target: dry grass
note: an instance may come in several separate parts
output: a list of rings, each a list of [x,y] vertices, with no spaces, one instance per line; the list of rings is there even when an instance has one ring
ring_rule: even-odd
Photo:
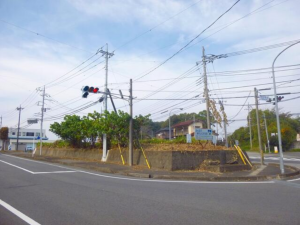
[[[198,144],[142,144],[142,147],[147,151],[196,151],[215,150],[231,150],[234,148],[227,148],[223,146],[216,146],[210,143],[205,144],[207,145],[203,144],[204,145]]]

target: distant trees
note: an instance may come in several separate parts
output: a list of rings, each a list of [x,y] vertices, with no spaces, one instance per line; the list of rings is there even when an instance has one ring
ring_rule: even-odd
[[[280,116],[281,129],[283,150],[285,151],[288,150],[292,143],[296,140],[296,136],[297,132],[300,132],[300,117],[294,118],[293,119],[289,113],[281,113]],[[241,146],[247,149],[250,149],[250,140],[249,129],[251,129],[252,135],[253,147],[257,147],[258,145],[257,124],[255,110],[251,110],[250,114],[252,122],[252,127],[240,127],[239,129],[235,130],[233,134],[229,137],[232,142],[235,140],[239,140]],[[259,110],[260,122],[261,134],[263,145],[267,144],[267,140],[264,122],[263,115],[263,111],[266,117],[268,131],[270,142],[271,147],[278,146],[278,140],[277,135],[271,137],[271,133],[277,134],[277,130],[276,115],[273,110]]]
[[[128,144],[129,130],[129,126],[130,114],[120,111],[118,113],[105,111],[103,114],[96,112],[90,113],[86,116],[81,117],[76,115],[67,115],[61,123],[56,122],[50,125],[50,131],[54,133],[58,136],[67,141],[74,147],[95,147],[95,142],[102,142],[102,135],[105,133],[107,136],[108,142],[108,146],[119,143],[120,145],[125,146]],[[137,133],[140,131],[141,126],[146,124],[149,120],[148,117],[140,116],[135,117],[133,121],[134,132]]]

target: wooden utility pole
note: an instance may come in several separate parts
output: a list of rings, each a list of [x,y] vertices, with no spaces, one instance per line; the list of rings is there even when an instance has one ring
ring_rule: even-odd
[[[202,58],[203,68],[204,84],[204,91],[206,104],[207,118],[207,129],[211,129],[210,117],[209,106],[209,98],[208,93],[207,80],[206,67],[205,50],[203,46],[202,49]]]
[[[261,165],[264,165],[264,158],[261,139],[260,124],[259,114],[258,105],[258,90],[255,88],[254,87],[255,97],[256,113],[257,124],[258,138],[259,144],[259,148],[261,156]]]
[[[17,143],[16,150],[18,150],[19,144],[19,140],[20,126],[21,111],[22,110],[25,108],[21,108],[21,104],[19,108],[18,106],[17,109],[19,112],[18,124],[17,137]]]

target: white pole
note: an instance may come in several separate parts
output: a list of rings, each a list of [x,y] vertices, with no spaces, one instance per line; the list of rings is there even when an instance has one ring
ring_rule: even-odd
[[[280,52],[275,58],[272,64],[273,85],[274,93],[275,105],[276,113],[277,129],[278,135],[278,139],[280,158],[280,169],[282,174],[284,174],[285,170],[284,169],[283,155],[282,144],[281,136],[280,121],[279,114],[277,97],[276,86],[275,74],[274,70],[274,66],[275,62],[280,55],[289,48],[299,43],[300,43],[300,41],[297,42],[289,46]]]
[[[41,121],[40,136],[40,156],[42,153],[42,146],[43,130],[43,121],[44,111],[44,107],[45,91],[45,85],[43,91],[43,97],[42,108],[41,112],[42,110]]]

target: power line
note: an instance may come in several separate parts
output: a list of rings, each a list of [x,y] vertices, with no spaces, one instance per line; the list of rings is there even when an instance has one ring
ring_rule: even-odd
[[[89,50],[84,49],[68,44],[65,43],[49,37],[45,35],[34,31],[20,26],[12,23],[10,22],[8,22],[2,19],[0,19],[0,22],[4,23],[8,25],[12,26],[25,31],[33,34],[47,39],[64,45],[69,47],[77,49],[83,51],[91,53],[91,51]]]
[[[137,39],[152,31],[165,23],[169,21],[175,17],[189,9],[197,4],[203,0],[199,0],[201,1],[198,1],[192,4],[186,8],[180,11],[174,15],[163,21],[154,26],[148,30],[144,32],[143,32],[140,34],[129,40],[115,49],[114,51],[115,51],[127,45]]]
[[[135,81],[140,79],[146,76],[154,71],[163,65],[174,57],[181,52],[186,48],[195,40],[208,29],[211,27],[220,19],[232,9],[240,0],[238,0],[227,10],[223,13],[207,27],[195,37],[171,56],[165,60],[157,66],[154,68],[150,70],[150,71],[134,80]]]

